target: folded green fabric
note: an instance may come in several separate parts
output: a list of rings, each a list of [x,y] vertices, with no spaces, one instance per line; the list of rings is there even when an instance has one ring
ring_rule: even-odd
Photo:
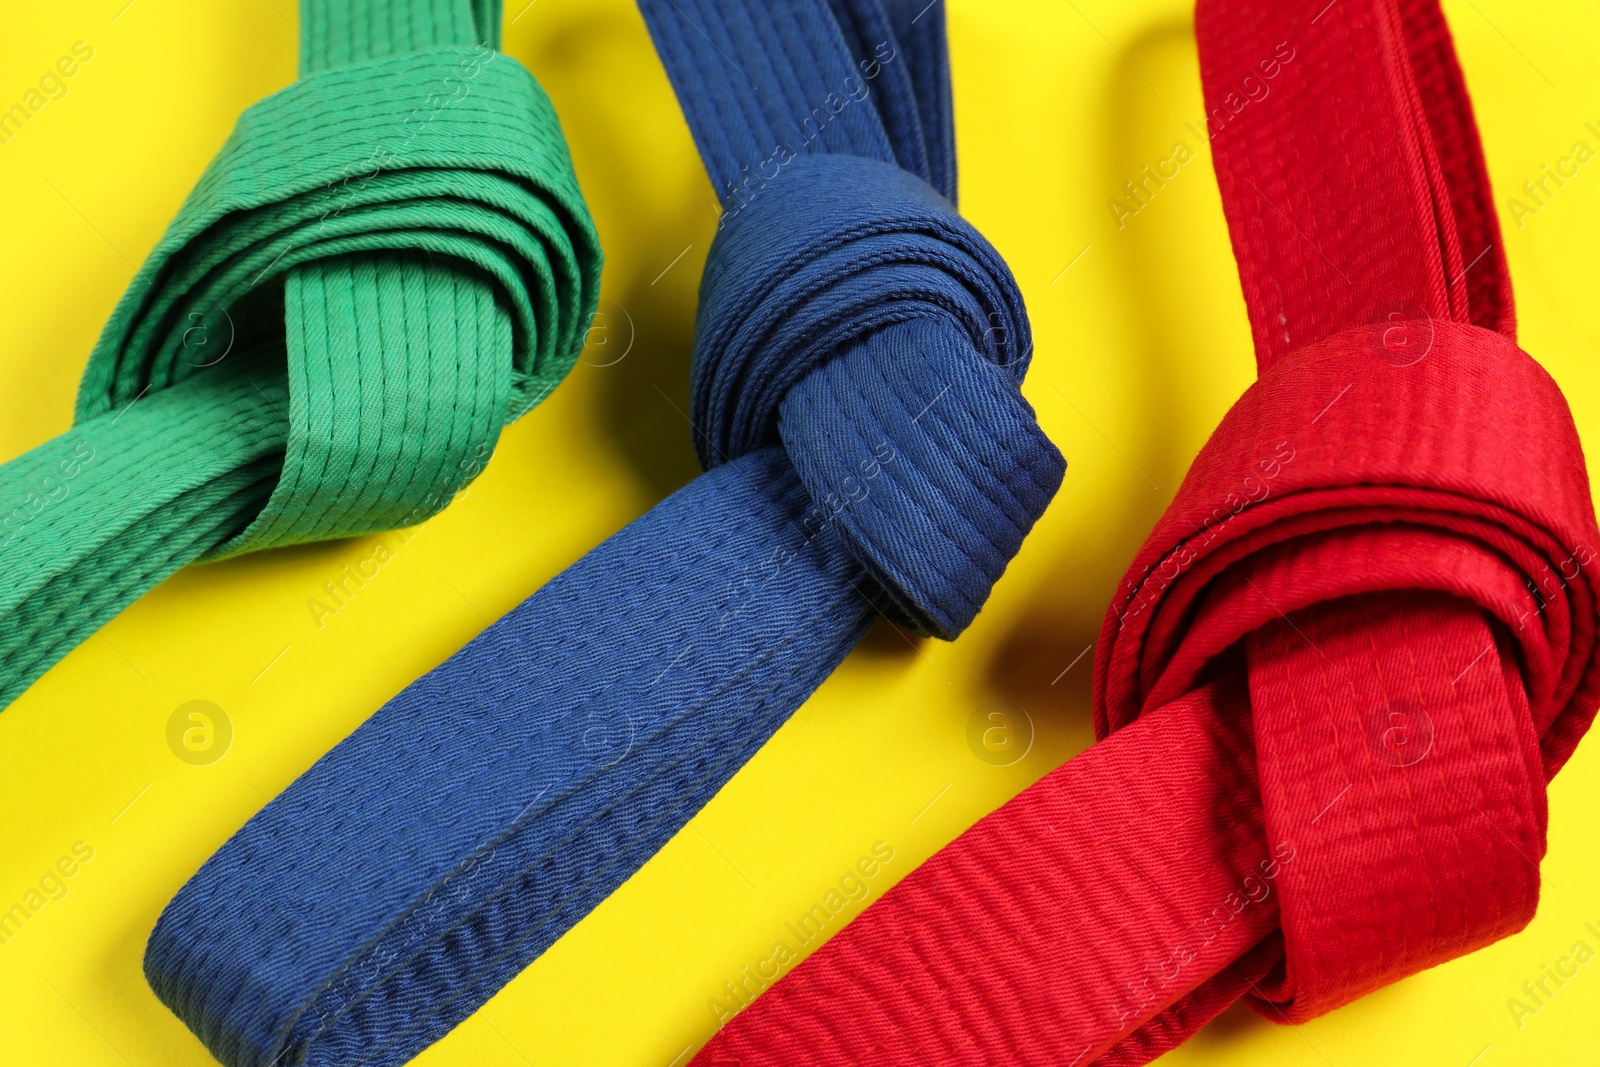
[[[249,108],[129,287],[88,360],[71,430],[0,468],[0,708],[137,596],[186,563],[304,541],[356,535],[412,524],[441,509],[482,467],[502,428],[546,396],[573,365],[597,299],[602,256],[552,107],[530,73],[498,51],[500,3],[489,0],[302,0],[302,80]]]

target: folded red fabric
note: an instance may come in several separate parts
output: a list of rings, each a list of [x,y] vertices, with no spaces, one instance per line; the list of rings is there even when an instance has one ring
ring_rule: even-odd
[[[1105,619],[1094,669],[1098,744],[966,831],[734,1020],[693,1061],[698,1065],[1141,1064],[1174,1046],[1241,996],[1269,1018],[1296,1023],[1521,929],[1536,910],[1546,827],[1545,784],[1570,755],[1600,704],[1594,554],[1600,544],[1581,446],[1560,389],[1516,343],[1512,293],[1470,103],[1437,0],[1336,0],[1325,7],[1268,0],[1200,0],[1196,24],[1214,158],[1257,347],[1259,378],[1222,421],[1133,565]]]

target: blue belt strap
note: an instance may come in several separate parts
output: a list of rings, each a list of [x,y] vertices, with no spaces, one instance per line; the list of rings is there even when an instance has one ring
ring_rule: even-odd
[[[725,210],[701,288],[692,389],[697,445],[707,472],[602,544],[372,716],[231,837],[169,904],[150,938],[144,965],[152,988],[229,1067],[400,1064],[451,1030],[612,892],[684,825],[836,667],[880,612],[920,632],[950,639],[968,625],[1062,480],[1065,466],[1018,390],[1031,348],[1019,290],[996,251],[956,213],[954,152],[942,5],[871,0],[639,0]]]

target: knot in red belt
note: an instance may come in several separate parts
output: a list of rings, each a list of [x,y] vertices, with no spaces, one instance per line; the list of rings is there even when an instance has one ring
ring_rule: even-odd
[[[1596,597],[1589,567],[1597,545],[1582,454],[1564,401],[1548,375],[1501,332],[1448,321],[1412,320],[1375,330],[1347,331],[1271,362],[1210,439],[1134,566],[1102,629],[1094,692],[1101,735],[1148,716],[1148,747],[1170,751],[1189,730],[1237,732],[1203,788],[1211,806],[1252,808],[1242,823],[1195,828],[1205,862],[1230,867],[1239,878],[1216,902],[1241,911],[1276,897],[1278,919],[1243,922],[1253,933],[1282,933],[1251,994],[1296,1022],[1518,930],[1534,915],[1545,836],[1545,779],[1563,763],[1595,711]],[[1406,330],[1415,362],[1396,367],[1382,337],[1387,330]],[[1181,970],[1163,957],[1156,962],[1178,983]],[[1168,732],[1165,718],[1194,720]]]
[[[1581,447],[1560,389],[1517,344],[1510,282],[1470,104],[1437,0],[1344,0],[1327,6],[1258,0],[1200,0],[1196,18],[1211,143],[1257,349],[1260,377],[1222,421],[1117,592],[1098,644],[1093,702],[1101,743],[1045,778],[942,850],[736,1019],[702,1053],[696,1064],[1136,1064],[1155,1058],[1242,996],[1270,1018],[1297,1022],[1521,929],[1536,910],[1546,824],[1545,783],[1567,759],[1600,704],[1594,559],[1600,545]]]

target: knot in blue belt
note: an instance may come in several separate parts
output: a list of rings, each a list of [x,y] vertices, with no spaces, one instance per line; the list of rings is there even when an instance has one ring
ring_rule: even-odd
[[[925,634],[951,639],[969,624],[1061,482],[1063,463],[1017,390],[1031,352],[1029,324],[1013,277],[991,245],[926,181],[892,163],[851,155],[799,156],[748,205],[728,213],[711,251],[701,289],[692,392],[699,458],[707,468],[780,440],[814,506],[803,522],[813,532],[833,520],[896,620]]]

